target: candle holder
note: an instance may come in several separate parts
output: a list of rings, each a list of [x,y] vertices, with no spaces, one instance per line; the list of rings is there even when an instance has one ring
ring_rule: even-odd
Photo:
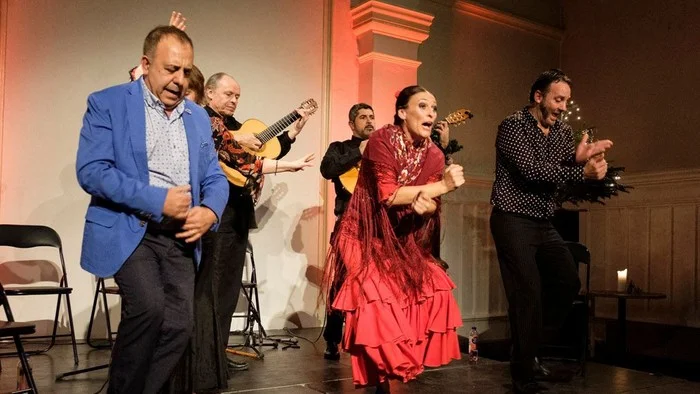
[[[631,294],[639,294],[643,293],[643,289],[637,286],[636,285],[634,281],[630,280],[629,279],[628,284],[626,289],[626,293]]]

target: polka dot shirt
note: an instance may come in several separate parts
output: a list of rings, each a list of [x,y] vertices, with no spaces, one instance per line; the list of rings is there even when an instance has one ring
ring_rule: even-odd
[[[502,211],[516,213],[537,218],[550,218],[557,206],[554,199],[558,185],[572,181],[579,182],[583,181],[583,166],[575,164],[575,149],[572,131],[570,126],[558,120],[550,129],[549,135],[545,135],[538,127],[536,118],[525,108],[507,117],[499,126],[496,142],[496,179],[492,190],[491,201],[494,207]]]

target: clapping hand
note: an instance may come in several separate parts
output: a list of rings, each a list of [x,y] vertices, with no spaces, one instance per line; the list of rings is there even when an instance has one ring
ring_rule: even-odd
[[[610,140],[602,140],[588,143],[589,137],[588,133],[584,133],[581,141],[578,145],[576,149],[576,163],[582,164],[586,162],[595,156],[605,152],[605,151],[613,146],[613,142]]]

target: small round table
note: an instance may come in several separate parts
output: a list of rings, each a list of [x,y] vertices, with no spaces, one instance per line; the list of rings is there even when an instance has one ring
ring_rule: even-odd
[[[647,300],[660,299],[665,299],[667,294],[646,292],[632,293],[621,292],[605,290],[598,290],[588,292],[591,302],[591,310],[594,316],[595,312],[595,297],[608,298],[617,298],[618,302],[618,329],[619,341],[617,349],[618,356],[622,356],[627,352],[626,329],[626,320],[627,308],[626,303],[628,299],[643,299]]]

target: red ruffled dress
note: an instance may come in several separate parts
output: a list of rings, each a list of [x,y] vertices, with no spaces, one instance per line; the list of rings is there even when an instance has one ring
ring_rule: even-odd
[[[430,252],[435,232],[439,230],[439,210],[429,217],[417,215],[407,206],[389,207],[387,203],[399,187],[419,185],[441,181],[445,156],[428,138],[418,146],[405,142],[401,129],[396,126],[388,125],[373,133],[369,140],[362,160],[359,180],[336,234],[333,238],[326,265],[326,285],[339,287],[332,308],[343,312],[345,316],[345,330],[342,347],[351,354],[354,384],[358,386],[375,385],[389,378],[398,379],[407,382],[422,372],[425,366],[434,367],[446,364],[452,360],[461,358],[456,330],[462,323],[458,306],[452,294],[455,285]]]

